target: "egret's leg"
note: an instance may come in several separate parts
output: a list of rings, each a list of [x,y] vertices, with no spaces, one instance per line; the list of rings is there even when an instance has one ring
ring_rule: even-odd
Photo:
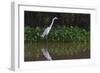
[[[48,41],[48,36],[46,34],[46,44]]]
[[[46,48],[44,49],[48,50],[48,36],[46,34],[46,41],[45,45],[46,43]]]

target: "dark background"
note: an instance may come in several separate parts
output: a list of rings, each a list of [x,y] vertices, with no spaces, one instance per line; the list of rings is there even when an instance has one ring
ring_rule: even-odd
[[[52,18],[56,16],[57,18],[58,16],[58,20],[54,22],[56,24],[52,26],[55,27],[57,25],[63,26],[61,25],[70,26],[78,26],[78,27],[86,29],[88,31],[90,31],[90,14],[86,14],[76,13],[60,13],[46,12],[37,12],[29,11],[25,11],[24,13],[25,19],[24,20],[25,26],[36,27],[37,26],[41,27],[45,27],[49,26],[52,20]]]

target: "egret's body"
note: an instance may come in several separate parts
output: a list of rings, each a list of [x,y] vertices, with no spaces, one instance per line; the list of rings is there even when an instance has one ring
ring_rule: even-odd
[[[51,27],[47,27],[43,33],[42,36],[43,37],[47,36],[51,29]]]
[[[55,16],[52,20],[52,22],[49,27],[46,28],[41,36],[41,37],[45,38],[43,37],[46,37],[46,42],[47,40],[47,38],[50,31],[54,22],[54,20],[59,19],[56,17]],[[47,60],[52,60],[52,58],[49,53],[47,49],[49,48],[47,47],[44,49],[42,49],[42,52],[44,56]],[[47,42],[46,43],[47,45]]]

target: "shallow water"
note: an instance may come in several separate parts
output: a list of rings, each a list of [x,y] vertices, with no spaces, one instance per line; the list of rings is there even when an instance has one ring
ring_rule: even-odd
[[[37,43],[25,43],[24,48],[25,46],[24,51],[24,61],[37,61],[46,60],[45,56],[44,58],[42,51],[40,50],[43,49],[43,48],[48,50],[53,60],[60,60],[67,59],[65,60],[70,59],[83,59],[90,58],[90,46],[89,42],[79,42],[81,43],[73,42],[75,43],[71,42],[66,42],[68,43],[64,42],[60,43],[62,42],[49,42],[47,43],[39,42]]]

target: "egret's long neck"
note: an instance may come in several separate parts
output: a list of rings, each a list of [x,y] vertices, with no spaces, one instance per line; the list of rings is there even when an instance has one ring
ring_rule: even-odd
[[[50,26],[50,28],[51,28],[54,22],[54,20],[53,18]]]

